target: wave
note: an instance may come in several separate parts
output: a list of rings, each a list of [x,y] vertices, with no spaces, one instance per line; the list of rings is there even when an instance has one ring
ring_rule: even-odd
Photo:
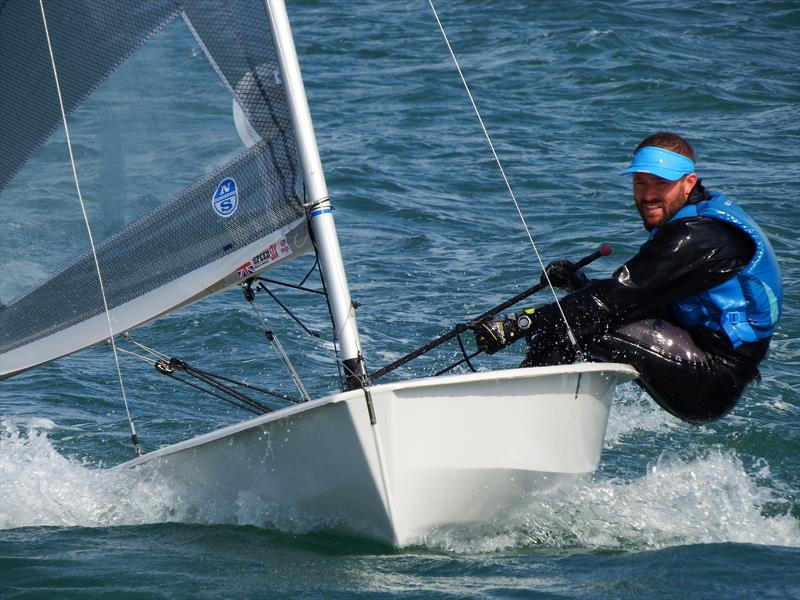
[[[776,493],[772,488],[755,482],[758,476],[747,473],[740,459],[731,451],[711,450],[703,457],[687,460],[666,452],[648,468],[643,477],[631,481],[595,477],[564,485],[549,493],[538,495],[509,519],[510,527],[492,533],[460,528],[443,529],[430,533],[420,540],[422,544],[460,553],[487,552],[523,547],[571,550],[578,549],[626,551],[652,550],[681,545],[730,542],[795,547],[800,547],[800,521],[788,514],[790,502]],[[762,465],[762,473],[768,473],[768,467]]]
[[[782,485],[770,485],[769,467],[762,462],[758,473],[749,474],[735,452],[713,449],[701,457],[686,459],[665,452],[640,478],[629,481],[597,476],[565,484],[545,494],[538,494],[496,528],[460,526],[441,527],[417,540],[423,546],[458,552],[488,552],[509,548],[538,547],[561,549],[609,549],[629,551],[698,543],[737,542],[800,547],[800,522],[788,514],[787,502],[773,489]],[[175,486],[152,469],[122,470],[99,468],[85,461],[66,457],[57,450],[47,433],[59,426],[41,419],[18,425],[7,418],[0,427],[0,529],[40,526],[100,527],[171,522],[209,524],[253,525],[293,533],[306,533],[340,528],[342,523],[308,516],[267,504],[252,494],[241,493],[236,503],[220,504],[188,489]],[[657,428],[670,425],[654,421]],[[636,403],[631,410],[643,410]],[[618,423],[618,436],[624,433]]]

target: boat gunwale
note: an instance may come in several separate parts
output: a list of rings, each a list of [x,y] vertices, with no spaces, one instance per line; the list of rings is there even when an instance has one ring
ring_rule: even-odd
[[[638,377],[638,372],[629,365],[621,363],[605,363],[586,362],[577,364],[505,369],[444,376],[432,376],[418,379],[404,380],[370,386],[370,390],[375,396],[386,390],[405,390],[483,381],[511,380],[516,379],[589,373],[612,372],[628,376],[632,379]],[[317,409],[328,404],[344,402],[357,397],[363,397],[364,392],[362,388],[330,394],[318,399],[277,409],[269,413],[236,423],[178,442],[162,447],[113,467],[114,469],[134,467],[158,458],[222,439],[231,435],[275,421]]]

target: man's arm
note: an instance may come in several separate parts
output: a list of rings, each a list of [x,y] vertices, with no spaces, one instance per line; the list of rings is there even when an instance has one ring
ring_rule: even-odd
[[[595,280],[587,287],[560,299],[561,311],[555,303],[548,304],[530,314],[529,329],[515,332],[512,340],[525,335],[535,335],[538,342],[547,345],[560,346],[566,344],[567,337],[561,310],[578,340],[605,334],[611,327],[657,314],[660,309],[673,302],[719,285],[736,274],[752,259],[756,246],[747,234],[735,227],[719,220],[703,217],[694,217],[668,223],[640,248],[639,252],[607,279]],[[495,352],[509,342],[500,342],[491,347]]]
[[[618,318],[629,321],[640,315],[650,314],[675,301],[712,288],[728,280],[749,263],[755,252],[755,245],[747,234],[734,226],[719,220],[706,217],[695,217],[671,222],[661,228],[654,237],[642,245],[639,252],[615,272],[609,280],[599,280],[596,291]]]

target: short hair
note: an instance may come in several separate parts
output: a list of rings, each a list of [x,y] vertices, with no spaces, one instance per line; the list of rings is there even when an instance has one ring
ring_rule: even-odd
[[[682,137],[676,133],[660,131],[653,134],[645,138],[637,147],[635,151],[647,146],[654,146],[673,151],[689,158],[696,163],[696,156],[694,151],[690,144]]]

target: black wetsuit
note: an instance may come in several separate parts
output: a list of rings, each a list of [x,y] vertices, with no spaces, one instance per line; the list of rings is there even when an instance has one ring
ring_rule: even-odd
[[[721,284],[739,272],[754,257],[755,245],[745,232],[718,219],[695,217],[672,221],[659,228],[656,234],[641,247],[639,252],[607,279],[597,280],[561,300],[561,306],[582,350],[597,359],[630,364],[640,372],[638,383],[667,411],[689,422],[700,423],[720,418],[732,410],[745,386],[758,376],[758,364],[767,354],[770,338],[734,347],[724,333],[703,327],[695,327],[687,332],[668,321],[663,311],[668,304]],[[555,303],[536,310],[532,329],[536,334],[528,338],[529,351],[521,366],[541,366],[575,361],[575,352],[568,340],[563,320]]]

